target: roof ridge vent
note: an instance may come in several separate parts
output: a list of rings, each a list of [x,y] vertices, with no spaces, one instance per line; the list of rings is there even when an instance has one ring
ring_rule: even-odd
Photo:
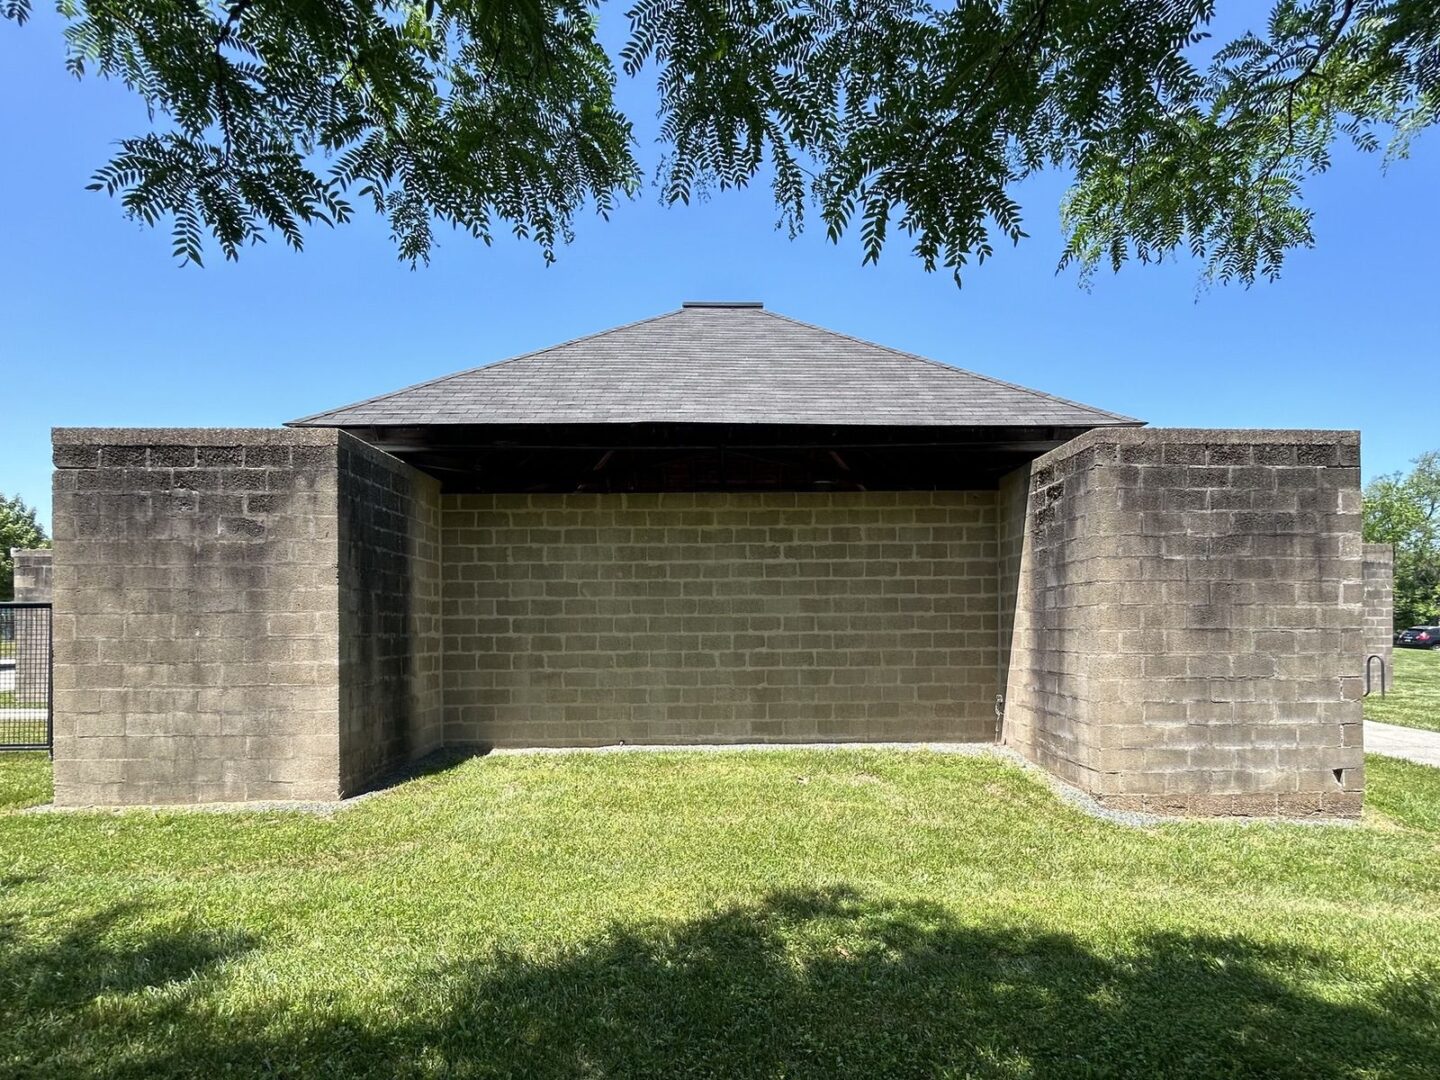
[[[765,304],[761,301],[724,301],[688,300],[682,302],[682,308],[722,308],[763,309]]]

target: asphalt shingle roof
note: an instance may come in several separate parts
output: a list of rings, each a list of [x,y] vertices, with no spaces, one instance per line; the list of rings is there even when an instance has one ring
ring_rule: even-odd
[[[682,309],[291,422],[300,426],[400,426],[456,424],[572,424],[657,422],[944,426],[1113,426],[1138,421],[786,318],[754,304],[688,304]]]

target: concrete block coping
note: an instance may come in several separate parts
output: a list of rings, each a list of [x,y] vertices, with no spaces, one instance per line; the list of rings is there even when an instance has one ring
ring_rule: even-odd
[[[336,428],[123,428],[54,427],[51,431],[54,446],[87,446],[110,445],[147,446],[221,445],[236,446],[336,446],[344,433]]]
[[[1092,428],[1031,462],[1032,470],[1066,459],[1098,445],[1184,444],[1201,443],[1216,445],[1252,445],[1261,444],[1290,446],[1331,445],[1359,449],[1360,431],[1355,429],[1228,429],[1132,427]]]

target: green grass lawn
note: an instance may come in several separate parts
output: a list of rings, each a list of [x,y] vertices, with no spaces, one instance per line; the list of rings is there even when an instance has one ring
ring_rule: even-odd
[[[0,708],[42,709],[46,707],[46,703],[43,697],[38,699],[20,699],[14,691],[0,691]]]
[[[1364,710],[1367,719],[1440,732],[1440,652],[1409,649],[1394,649],[1394,686],[1384,697],[1374,692],[1365,699]]]
[[[1036,776],[998,759],[869,750],[815,752],[496,757],[465,761],[325,818],[299,813],[21,814],[12,809],[50,797],[43,755],[0,757],[0,923],[0,1076],[633,1077],[1368,1077],[1434,1077],[1440,1061],[1440,770],[1371,758],[1368,824],[1356,828],[1187,823],[1138,830],[1098,821],[1060,802]]]
[[[0,743],[7,745],[46,745],[48,726],[43,711],[38,713],[39,719],[35,718],[35,710],[45,710],[45,702],[19,699],[11,691],[0,691]],[[2,710],[27,710],[23,713],[8,712]],[[4,785],[4,778],[0,775],[0,786]]]

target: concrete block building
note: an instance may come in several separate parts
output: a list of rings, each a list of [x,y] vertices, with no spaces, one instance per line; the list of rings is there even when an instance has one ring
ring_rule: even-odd
[[[1366,621],[1356,432],[1169,430],[800,323],[749,304],[694,303],[668,314],[263,430],[56,429],[54,526],[56,801],[69,805],[334,798],[362,790],[386,771],[443,747],[878,741],[1000,741],[1111,806],[1206,814],[1356,815],[1363,797],[1360,703]]]

